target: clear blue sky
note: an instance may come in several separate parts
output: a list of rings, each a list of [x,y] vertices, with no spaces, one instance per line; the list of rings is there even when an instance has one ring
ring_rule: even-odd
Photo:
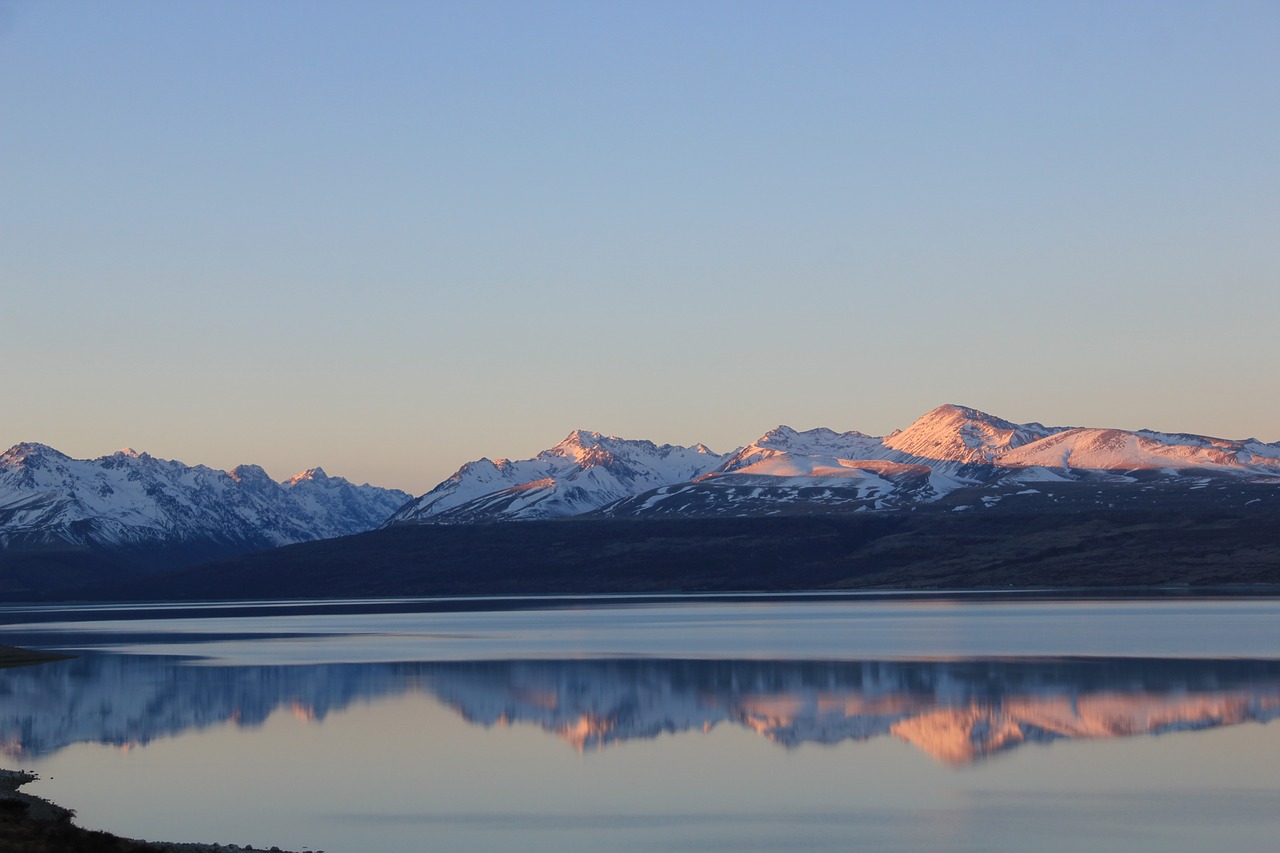
[[[83,458],[125,447],[220,468],[254,461],[278,479],[315,464],[349,478],[423,492],[469,458],[530,456],[578,427],[727,451],[779,423],[887,433],[944,401],[972,405],[1017,421],[1162,429],[1280,440],[1280,10],[1279,2],[407,2],[0,2],[0,445],[36,439]]]

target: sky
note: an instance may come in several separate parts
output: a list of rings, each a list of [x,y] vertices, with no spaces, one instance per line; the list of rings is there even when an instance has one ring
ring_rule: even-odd
[[[0,0],[0,445],[39,440],[81,459],[125,448],[222,469],[255,462],[279,480],[318,464],[331,474],[422,494],[469,459],[530,457],[577,428],[727,452],[779,424],[887,434],[942,403],[966,404],[1018,422],[1155,429],[1280,441],[1280,2],[871,2],[607,2],[44,1]]]

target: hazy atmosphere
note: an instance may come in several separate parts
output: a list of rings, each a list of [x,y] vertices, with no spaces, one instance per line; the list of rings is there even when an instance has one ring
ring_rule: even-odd
[[[529,456],[578,428],[728,451],[779,423],[886,434],[942,402],[964,403],[1016,421],[1163,429],[1277,441],[1280,274],[1280,6],[1273,2],[343,3],[0,2],[0,281],[3,296],[1,447],[36,440],[83,458],[125,447],[219,468],[257,462],[278,479],[316,464],[348,479],[423,493],[468,458]]]

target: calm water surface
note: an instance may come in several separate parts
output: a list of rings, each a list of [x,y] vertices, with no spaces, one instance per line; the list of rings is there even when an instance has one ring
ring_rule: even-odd
[[[150,839],[208,840],[325,851],[864,850],[1145,850],[1268,849],[1280,830],[1280,709],[1280,602],[1265,599],[1136,601],[820,600],[654,603],[618,600],[546,603],[542,608],[439,612],[436,603],[395,602],[190,608],[0,609],[0,642],[76,652],[73,661],[0,671],[0,765],[33,769],[45,778],[27,789],[74,808],[82,825]]]

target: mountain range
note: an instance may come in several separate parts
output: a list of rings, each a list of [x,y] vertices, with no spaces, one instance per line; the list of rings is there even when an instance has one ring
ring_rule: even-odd
[[[320,468],[312,468],[279,484],[256,465],[242,465],[228,472],[161,459],[127,449],[94,460],[77,460],[43,444],[23,442],[0,455],[0,548],[27,548],[69,545],[103,548],[126,548],[169,543],[204,544],[208,553],[235,553],[357,533],[378,526],[411,496],[401,491],[353,484],[339,477],[330,477]]]
[[[272,570],[256,565],[175,580],[163,593],[180,598],[200,587],[209,595],[275,594],[417,594],[799,588],[1097,582],[1162,583],[1271,582],[1280,575],[1280,557],[1267,520],[1280,514],[1280,444],[1151,431],[1018,424],[964,406],[943,405],[887,436],[779,426],[728,454],[575,430],[558,444],[526,460],[479,458],[422,496],[350,482],[315,468],[280,483],[252,464],[224,472],[125,450],[93,460],[76,460],[42,444],[22,443],[0,455],[0,595],[39,597],[107,582],[144,580],[183,566],[318,542],[318,549],[280,554]],[[1101,558],[1115,569],[1104,577],[1085,572]],[[162,591],[135,584],[126,594],[142,598]],[[942,515],[972,519],[955,525],[938,521]],[[1022,567],[1051,568],[1028,577]]]
[[[1280,442],[1268,444],[1256,439],[1228,440],[1188,434],[1017,424],[967,407],[944,404],[902,429],[884,437],[819,428],[801,432],[782,425],[729,454],[716,454],[700,443],[692,447],[661,445],[579,430],[531,460],[483,459],[468,463],[425,495],[397,510],[389,524],[414,522],[446,524],[558,518],[595,515],[611,517],[733,517],[904,509],[934,503],[958,492],[983,490],[973,501],[986,506],[1002,498],[1039,493],[1046,484],[1081,484],[1205,487],[1205,478],[1280,484]]]

